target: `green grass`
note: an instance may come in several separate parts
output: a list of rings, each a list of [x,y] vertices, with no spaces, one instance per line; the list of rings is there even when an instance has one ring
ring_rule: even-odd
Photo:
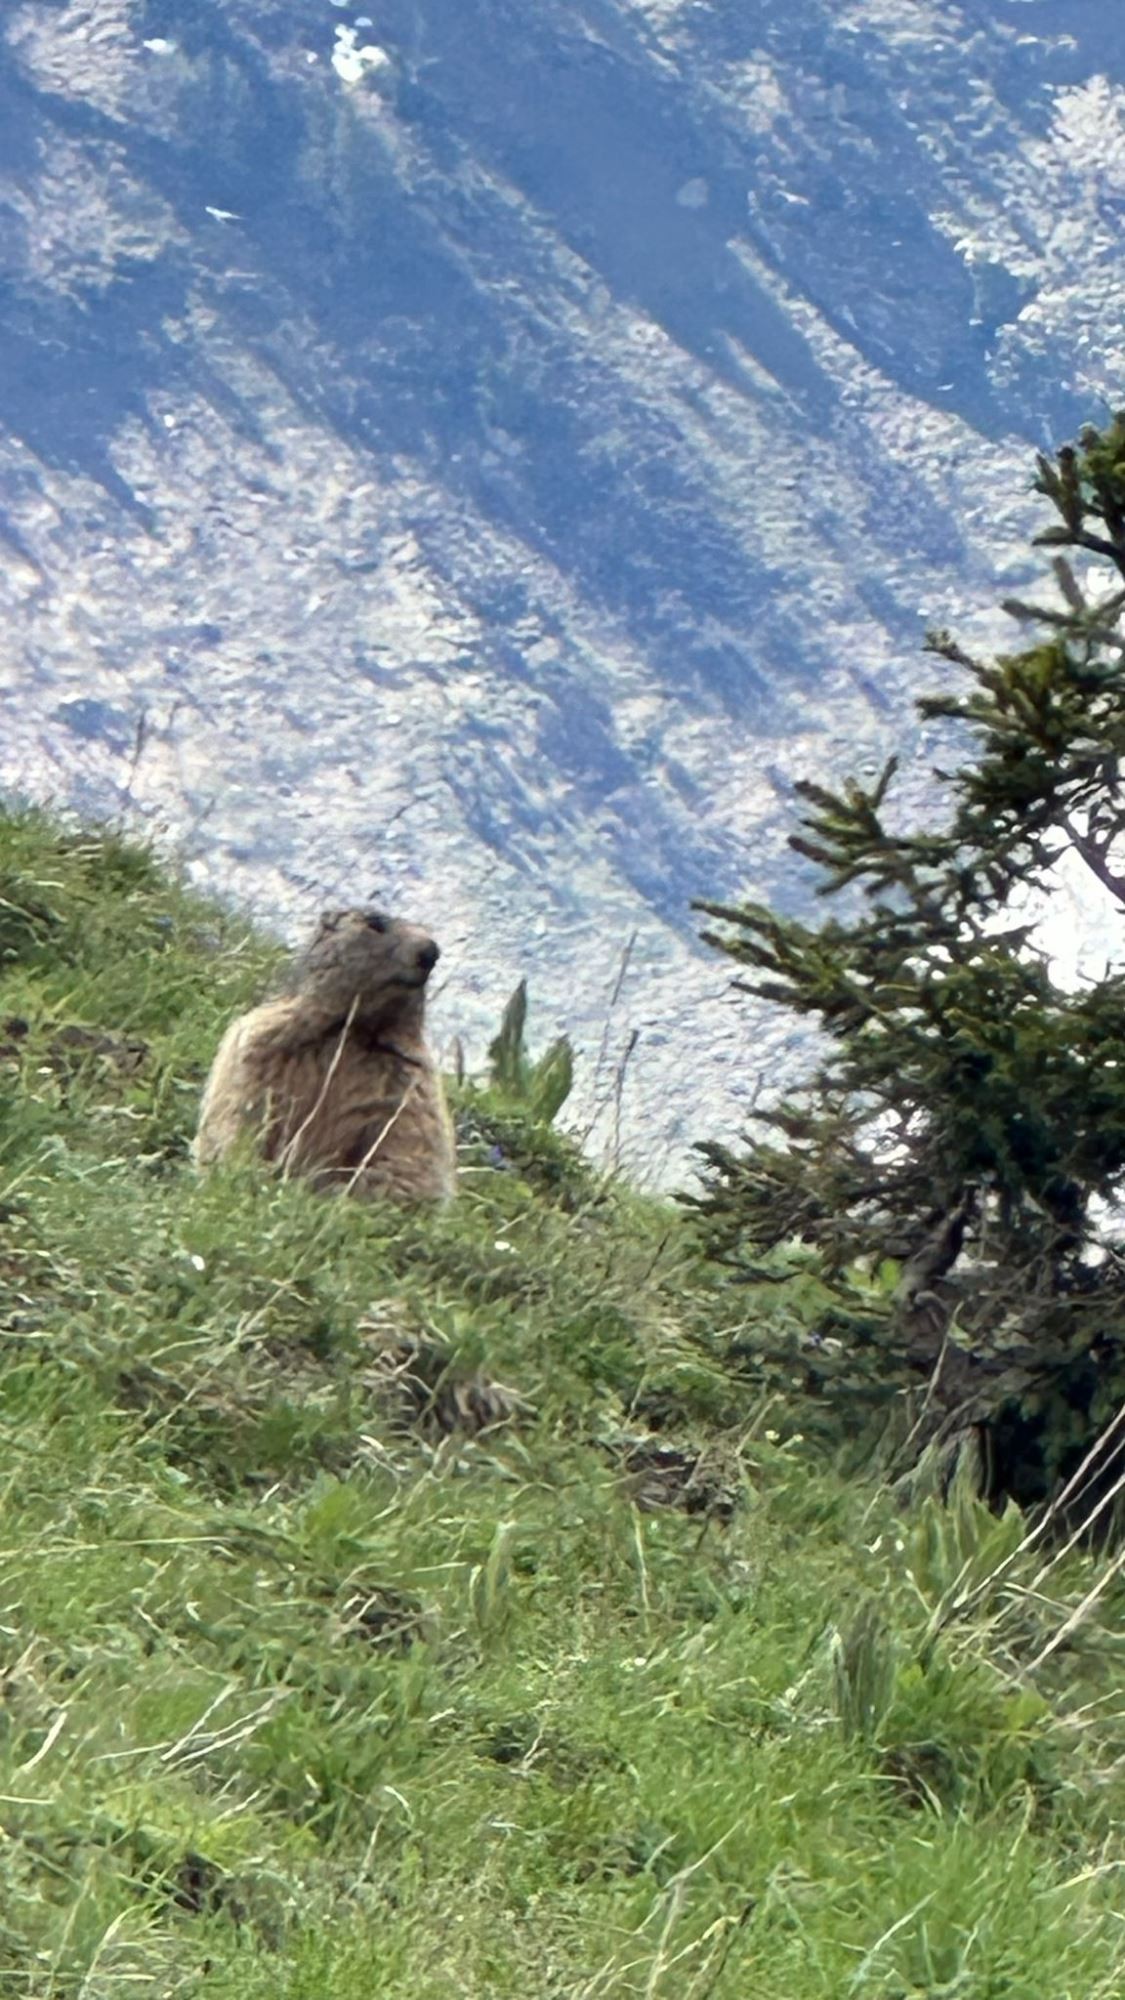
[[[276,955],[242,920],[196,902],[143,854],[109,834],[73,834],[34,814],[0,818],[0,1021],[0,1133],[0,1995],[449,2000],[736,2000],[1115,2000],[1125,1989],[1121,1594],[1110,1556],[1027,1546],[1018,1516],[996,1520],[962,1494],[903,1506],[802,1439],[800,1406],[782,1406],[754,1380],[754,1316],[768,1310],[702,1263],[685,1218],[584,1171],[552,1137],[541,1148],[509,1107],[471,1096],[462,1196],[446,1215],[413,1216],[322,1199],[246,1164],[198,1182],[186,1159],[200,1082],[224,1022],[258,993]],[[1063,1625],[1096,1585],[1101,1593],[1063,1639]]]

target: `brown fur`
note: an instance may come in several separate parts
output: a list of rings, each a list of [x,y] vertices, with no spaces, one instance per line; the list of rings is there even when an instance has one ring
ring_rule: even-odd
[[[264,1158],[327,1188],[410,1200],[442,1200],[455,1192],[454,1136],[442,1085],[424,1039],[424,989],[439,950],[422,929],[366,909],[327,913],[294,969],[287,993],[234,1020],[220,1045],[204,1092],[193,1152],[203,1167],[225,1156],[249,1133]]]

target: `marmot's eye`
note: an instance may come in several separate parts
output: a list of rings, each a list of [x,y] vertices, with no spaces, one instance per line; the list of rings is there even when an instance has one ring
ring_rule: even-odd
[[[385,914],[377,911],[367,911],[365,915],[365,924],[375,932],[382,933],[387,932],[389,920]]]

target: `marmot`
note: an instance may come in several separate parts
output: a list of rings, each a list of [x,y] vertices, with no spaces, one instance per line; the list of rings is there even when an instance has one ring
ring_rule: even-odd
[[[424,1040],[425,987],[440,952],[425,930],[372,909],[327,912],[291,974],[284,994],[235,1019],[222,1040],[204,1091],[192,1154],[202,1167],[226,1155],[244,1134],[252,1133],[264,1158],[325,1188],[411,1200],[443,1200],[455,1192],[454,1133],[441,1081]]]

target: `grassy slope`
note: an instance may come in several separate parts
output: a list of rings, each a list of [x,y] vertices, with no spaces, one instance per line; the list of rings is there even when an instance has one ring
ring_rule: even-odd
[[[1072,1553],[1039,1578],[1036,1550],[1013,1554],[1021,1524],[927,1502],[900,1519],[887,1495],[819,1463],[729,1360],[756,1309],[697,1266],[685,1224],[617,1188],[552,1203],[516,1174],[473,1162],[453,1214],[418,1219],[315,1198],[245,1166],[198,1184],[185,1159],[200,1077],[224,1021],[258,989],[271,953],[237,921],[194,902],[133,850],[30,818],[0,820],[0,1017],[21,1016],[31,1031],[0,1035],[0,1470],[0,1994],[420,1999],[447,1995],[906,2000],[1093,2000],[1125,1991],[1121,1898],[1120,1597],[1112,1578],[1091,1617],[1030,1676],[1025,1669],[1108,1566]],[[483,1367],[524,1401],[516,1417],[475,1434],[446,1394],[428,1414],[394,1370],[405,1344],[450,1387]],[[669,1456],[641,1470],[627,1443],[659,1421]],[[63,1024],[108,1030],[112,1046],[74,1047]],[[686,1491],[672,1445],[706,1453]]]

